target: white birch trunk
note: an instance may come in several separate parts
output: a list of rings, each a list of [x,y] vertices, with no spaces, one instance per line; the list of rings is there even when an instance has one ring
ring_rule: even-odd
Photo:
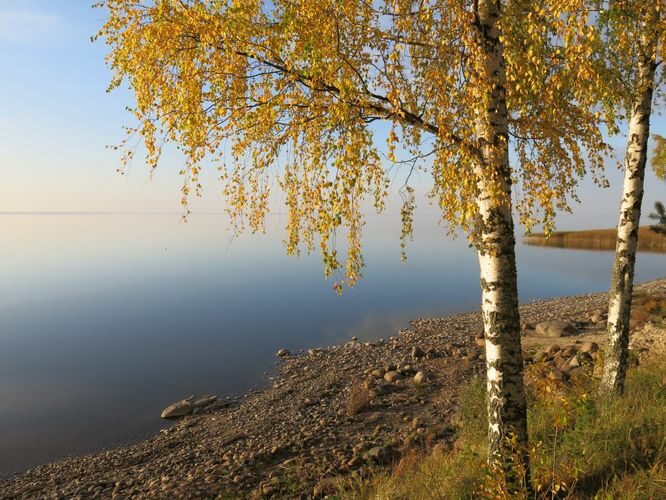
[[[483,160],[476,168],[479,191],[477,202],[480,218],[476,229],[475,243],[478,251],[482,297],[481,311],[483,317],[486,349],[489,458],[490,464],[500,464],[506,473],[507,486],[512,490],[529,488],[529,467],[527,451],[527,425],[525,396],[522,376],[523,366],[520,331],[515,253],[515,240],[511,201],[511,176],[508,147],[508,129],[503,51],[499,31],[496,25],[500,15],[500,3],[496,0],[479,0],[476,12],[478,32],[483,49],[483,78],[492,84],[489,96],[480,96],[485,106],[479,117],[476,129],[477,137],[483,141]]]
[[[629,326],[631,310],[635,263],[647,155],[651,110],[656,64],[656,39],[647,40],[645,35],[642,40],[641,54],[638,61],[638,91],[632,105],[624,167],[625,171],[624,183],[620,211],[615,257],[611,281],[607,327],[608,337],[601,387],[602,391],[608,394],[621,394],[624,389],[628,360]]]

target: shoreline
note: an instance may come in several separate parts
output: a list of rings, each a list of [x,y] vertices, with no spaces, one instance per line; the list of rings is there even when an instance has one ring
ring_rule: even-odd
[[[555,231],[549,237],[542,233],[531,233],[523,236],[523,242],[527,245],[534,246],[597,251],[601,250],[608,251],[615,251],[617,239],[617,228],[608,229],[593,229],[569,231]],[[651,230],[651,225],[639,227],[638,247],[637,252],[662,254],[666,252],[666,237]]]
[[[483,351],[474,340],[482,328],[479,312],[469,312],[438,318],[412,320],[411,327],[382,342],[349,342],[285,357],[275,377],[267,380],[267,386],[230,405],[210,405],[195,415],[185,417],[148,439],[126,446],[48,463],[0,480],[0,498],[29,498],[48,496],[75,496],[94,497],[163,496],[214,497],[220,494],[238,497],[283,495],[287,490],[290,496],[325,494],[327,482],[338,476],[364,477],[374,467],[394,462],[406,448],[427,450],[439,444],[450,450],[455,440],[456,392],[461,383],[484,370]],[[571,320],[591,335],[602,331],[584,322],[590,311],[606,307],[607,291],[587,294],[538,300],[520,306],[522,321],[532,323],[553,319]],[[349,414],[350,392],[361,386],[370,396],[357,413]],[[666,292],[666,277],[635,286],[635,292]],[[390,381],[376,375],[389,370],[399,375]],[[422,371],[425,381],[416,384],[414,374]]]

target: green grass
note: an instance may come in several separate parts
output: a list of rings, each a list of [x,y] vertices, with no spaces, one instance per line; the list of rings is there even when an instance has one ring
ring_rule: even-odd
[[[650,365],[632,369],[629,374],[625,396],[607,402],[596,399],[596,382],[590,378],[583,379],[574,386],[562,388],[543,384],[529,391],[529,424],[531,435],[532,478],[537,498],[650,499],[666,498],[666,366]],[[408,456],[393,472],[375,475],[371,480],[349,484],[340,498],[399,499],[510,498],[501,492],[501,486],[485,464],[485,393],[482,383],[477,380],[465,386],[461,396],[460,435],[466,443],[460,452],[437,456],[424,454]]]

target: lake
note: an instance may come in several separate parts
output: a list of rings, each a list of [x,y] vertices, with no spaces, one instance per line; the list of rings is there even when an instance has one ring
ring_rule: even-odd
[[[421,216],[415,222],[415,238],[408,250],[408,262],[400,264],[397,216],[370,216],[365,233],[366,275],[356,288],[336,296],[331,282],[323,279],[319,256],[286,257],[281,241],[284,216],[269,216],[266,234],[232,239],[224,215],[193,215],[187,224],[176,215],[0,214],[2,276],[0,291],[0,476],[68,455],[93,451],[149,436],[167,424],[158,415],[169,403],[196,393],[237,395],[266,384],[267,374],[275,370],[275,352],[282,347],[293,351],[341,342],[355,336],[364,339],[387,338],[418,316],[437,316],[478,309],[480,291],[476,256],[463,237],[451,241],[433,217]],[[613,253],[517,245],[521,301],[607,289]],[[637,281],[643,281],[664,276],[666,255],[644,254],[638,258]]]

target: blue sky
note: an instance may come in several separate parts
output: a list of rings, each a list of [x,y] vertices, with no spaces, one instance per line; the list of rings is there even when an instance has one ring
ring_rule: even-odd
[[[104,20],[105,11],[91,8],[88,0],[0,0],[0,64],[3,69],[0,87],[0,211],[130,211],[179,212],[179,163],[176,155],[167,155],[154,177],[138,159],[127,177],[117,174],[118,154],[105,148],[107,144],[116,144],[122,136],[122,125],[132,123],[124,107],[131,103],[131,95],[122,89],[106,93],[110,73],[104,62],[106,48],[102,42],[91,43],[90,38]],[[588,181],[583,182],[580,193],[584,203],[574,207],[574,216],[563,216],[558,225],[563,228],[595,225],[595,218],[607,225],[614,220],[620,195],[621,175],[612,164],[607,171],[612,188],[601,190]],[[205,176],[205,197],[192,205],[195,211],[221,211],[224,206],[213,171]],[[646,207],[651,207],[655,199],[666,199],[666,184],[658,182],[650,173],[646,183]],[[664,117],[654,117],[652,124],[652,132],[666,134]],[[615,138],[613,144],[622,152],[624,138]]]

